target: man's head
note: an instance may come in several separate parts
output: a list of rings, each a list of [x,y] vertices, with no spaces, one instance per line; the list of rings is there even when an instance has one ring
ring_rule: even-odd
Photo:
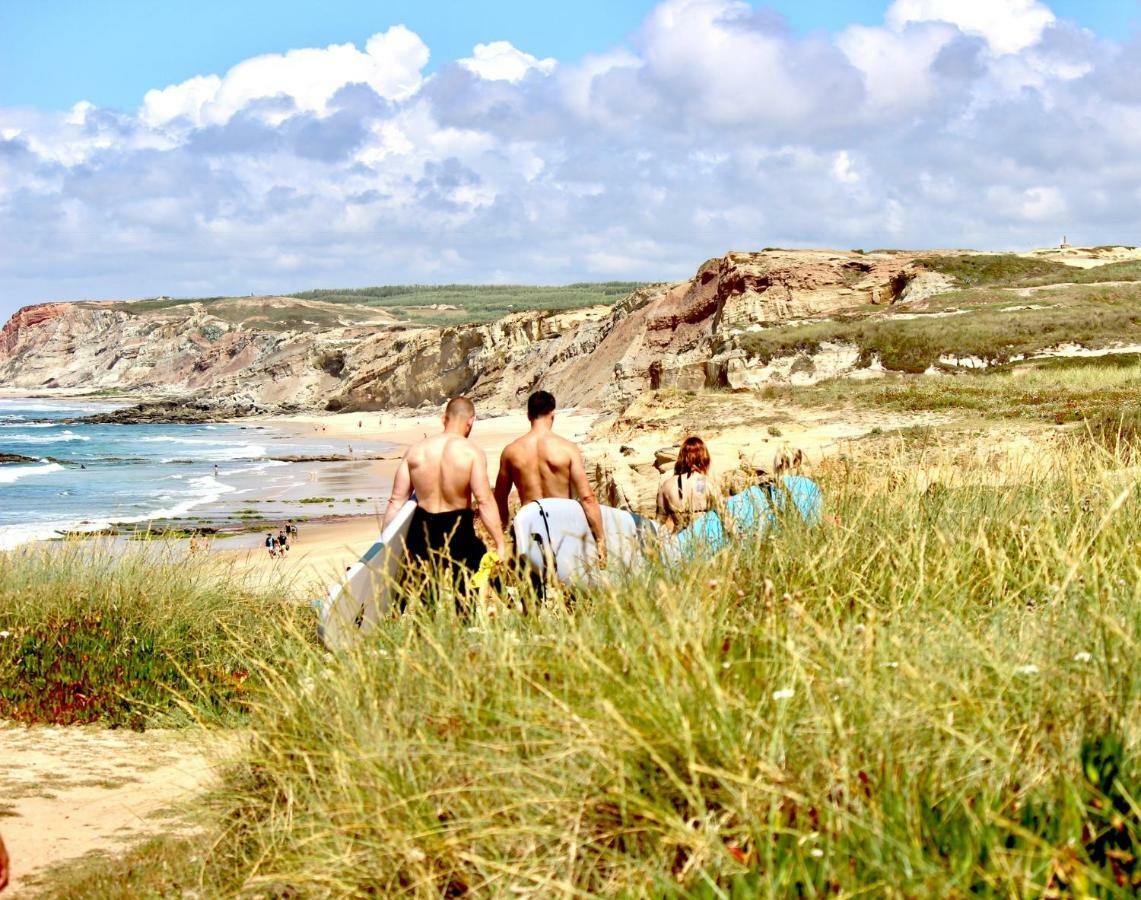
[[[443,422],[445,430],[456,432],[466,437],[470,434],[474,423],[475,415],[474,405],[468,398],[461,396],[450,400],[445,409],[443,417]]]
[[[554,396],[547,391],[539,390],[530,395],[527,405],[527,413],[529,421],[534,422],[541,419],[554,416],[556,408],[556,401]]]

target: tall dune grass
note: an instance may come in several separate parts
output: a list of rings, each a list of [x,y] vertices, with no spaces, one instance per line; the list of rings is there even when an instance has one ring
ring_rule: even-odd
[[[307,611],[290,601],[284,585],[254,585],[228,565],[201,558],[187,558],[185,551],[160,544],[123,548],[77,541],[0,553],[0,719],[63,724],[96,722],[139,727],[194,717],[226,720],[242,712],[252,685],[247,681],[260,663],[275,656],[289,640],[289,624],[306,617]]]
[[[525,617],[505,613],[464,623],[443,609],[391,621],[354,653],[332,659],[294,640],[285,659],[262,665],[250,750],[215,801],[219,826],[200,878],[216,893],[305,896],[895,896],[1132,896],[1141,881],[1141,763],[1141,524],[1136,472],[1070,452],[1034,479],[1000,479],[980,467],[947,486],[885,471],[834,468],[824,483],[834,523],[815,530],[793,527],[679,571],[655,570],[636,581]]]

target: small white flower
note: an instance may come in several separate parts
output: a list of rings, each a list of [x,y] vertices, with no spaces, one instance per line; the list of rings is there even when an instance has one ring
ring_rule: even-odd
[[[1089,652],[1081,651],[1074,655],[1073,660],[1079,663],[1087,663],[1092,661],[1092,656]]]
[[[889,661],[882,664],[886,668],[892,669],[896,669],[899,667],[899,663],[895,661]]]
[[[11,636],[11,632],[6,630],[4,631],[0,631],[0,639],[6,639]]]
[[[858,634],[862,634],[866,630],[866,626],[862,623],[857,623],[854,627],[854,631]]]
[[[1014,670],[1015,674],[1024,675],[1030,675],[1037,674],[1039,670],[1038,666],[1034,664],[1027,664],[1018,667]]]
[[[796,692],[793,689],[789,688],[775,691],[772,695],[773,700],[779,701],[792,698]]]
[[[813,848],[809,851],[809,855],[813,857],[818,859],[824,857],[824,851],[819,848]]]
[[[721,664],[721,668],[724,670],[728,670],[732,664],[728,661],[723,661]]]
[[[407,853],[408,857],[411,861],[417,863],[422,862],[427,858],[424,852],[418,848],[413,848]]]
[[[851,679],[846,677],[839,677],[834,681],[838,687],[848,687],[851,683]]]

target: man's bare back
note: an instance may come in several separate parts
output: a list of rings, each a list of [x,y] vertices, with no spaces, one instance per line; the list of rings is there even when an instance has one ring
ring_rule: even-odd
[[[517,491],[521,505],[544,498],[579,498],[599,550],[600,560],[605,561],[605,539],[600,506],[587,477],[580,450],[574,443],[553,433],[554,411],[554,398],[544,392],[536,392],[529,401],[527,408],[532,430],[507,446],[502,453],[495,488],[495,497],[501,521],[508,522],[509,498],[513,486]]]
[[[575,443],[549,432],[541,433],[530,432],[511,443],[502,453],[497,487],[505,472],[518,493],[521,506],[541,498],[570,498],[574,496],[572,489],[572,471],[577,462],[581,467],[581,455]]]
[[[472,470],[482,462],[486,474],[486,456],[469,439],[445,433],[423,440],[409,449],[404,460],[412,487],[415,491],[418,504],[428,512],[435,513],[470,508],[473,483]]]
[[[472,509],[472,498],[478,503],[479,516],[495,541],[497,551],[503,556],[505,549],[501,520],[498,515],[488,476],[486,454],[468,437],[474,422],[474,409],[464,397],[450,402],[444,418],[444,433],[423,439],[408,449],[394,478],[392,491],[383,525],[387,526],[415,491],[419,515],[426,514],[432,516]]]

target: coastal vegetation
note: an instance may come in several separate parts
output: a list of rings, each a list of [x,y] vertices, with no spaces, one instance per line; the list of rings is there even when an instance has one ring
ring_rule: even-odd
[[[1127,353],[1093,357],[1046,359],[937,377],[896,374],[868,380],[835,379],[808,386],[769,385],[760,392],[763,397],[804,406],[931,412],[972,416],[993,420],[1018,420],[1059,425],[1089,422],[1102,435],[1116,424],[1126,427],[1141,416],[1141,354]],[[1074,433],[1079,441],[1088,434],[1083,428]]]
[[[840,317],[797,325],[786,325],[740,334],[730,340],[752,356],[765,360],[797,353],[817,353],[824,343],[855,345],[865,366],[877,359],[886,369],[918,374],[943,361],[975,360],[987,364],[998,364],[1067,344],[1093,349],[1125,343],[1141,343],[1141,284],[1115,285],[1076,285],[1035,290],[1029,295],[991,288],[973,288],[925,300],[920,314],[910,307]]]
[[[396,285],[350,289],[311,290],[289,295],[301,299],[382,308],[407,321],[430,325],[441,325],[492,321],[510,313],[531,310],[568,310],[616,303],[643,285],[638,282],[613,281],[597,283],[577,283],[561,286],[491,285]]]
[[[121,552],[101,542],[71,541],[0,555],[0,718],[23,723],[75,724],[96,722],[140,728],[191,721],[232,722],[244,715],[262,663],[286,649],[288,638],[284,631],[304,614],[282,586],[250,587],[227,566],[205,558],[190,560],[161,545]]]
[[[205,808],[206,831],[83,868],[84,897],[172,894],[188,890],[211,896],[821,896],[1133,896],[1141,878],[1141,560],[1136,478],[1127,458],[1062,442],[1035,468],[968,460],[928,431],[921,440],[883,434],[888,444],[825,461],[817,473],[833,520],[815,530],[789,524],[774,539],[746,541],[712,559],[644,575],[522,616],[497,603],[466,621],[432,608],[386,623],[354,652],[330,657],[307,640],[311,623],[278,604],[257,620],[231,617],[232,651],[261,642],[271,645],[246,658],[248,743]],[[52,894],[80,897],[78,885],[63,874]],[[168,610],[159,592],[138,591],[137,603]]]
[[[117,304],[116,308],[136,314],[170,311],[199,303],[218,319],[233,323],[256,323],[259,327],[280,330],[305,330],[316,326],[331,327],[374,318],[373,311],[382,311],[399,322],[436,326],[491,322],[511,313],[532,310],[563,311],[616,303],[643,285],[639,282],[616,281],[549,286],[509,285],[399,285],[337,289],[314,289],[283,296],[301,301],[315,301],[313,305],[285,304],[257,297],[154,298]],[[323,356],[318,364],[333,375],[339,374],[336,354]],[[218,340],[221,330],[199,332],[206,341]]]

